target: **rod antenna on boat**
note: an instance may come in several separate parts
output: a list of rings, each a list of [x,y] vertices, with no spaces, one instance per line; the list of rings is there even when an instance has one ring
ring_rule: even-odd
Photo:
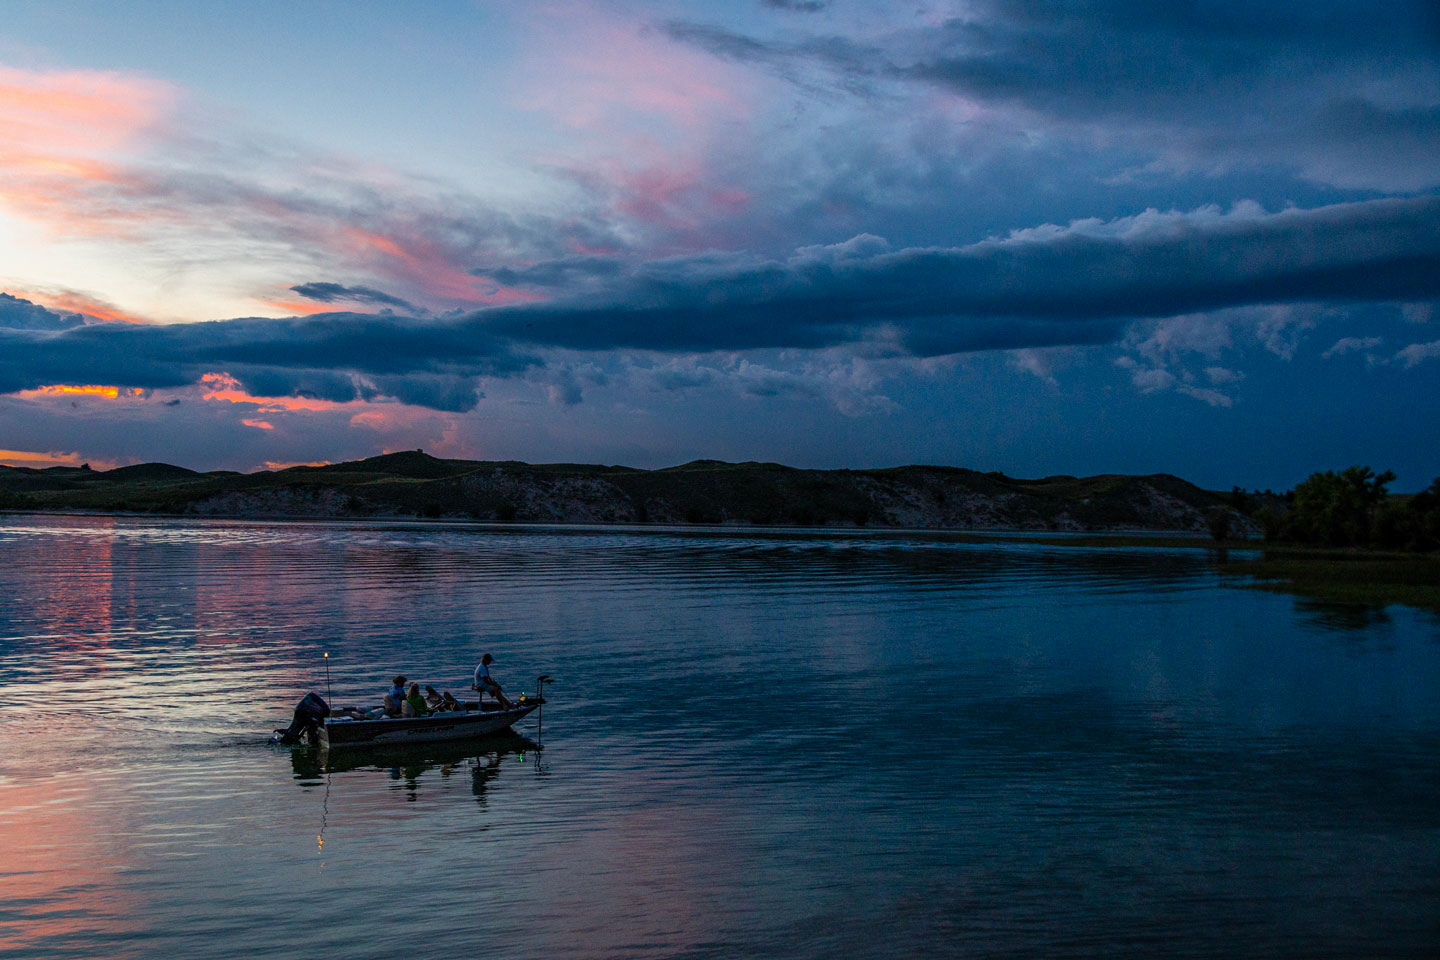
[[[333,695],[331,691],[331,686],[329,666],[329,655],[327,650],[323,655],[325,663],[327,686],[327,701],[333,701]]]

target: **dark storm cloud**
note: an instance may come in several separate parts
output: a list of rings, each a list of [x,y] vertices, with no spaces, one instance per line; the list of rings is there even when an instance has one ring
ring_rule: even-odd
[[[83,325],[84,319],[78,314],[62,315],[30,301],[18,298],[5,293],[0,293],[0,330],[61,330]]]
[[[790,77],[797,62],[825,66],[853,90],[855,77],[882,78],[931,85],[990,106],[1022,113],[1055,129],[1112,139],[1119,136],[1174,161],[1211,166],[1239,161],[1280,164],[1310,179],[1342,186],[1411,190],[1440,184],[1440,7],[1428,0],[1388,3],[1382,10],[1362,2],[1253,3],[1228,0],[1202,4],[1168,4],[1137,0],[1083,0],[1066,4],[1033,0],[979,0],[960,18],[862,41],[836,36],[763,41],[705,24],[671,23],[670,35],[727,58],[765,64]]]
[[[1126,321],[1261,303],[1422,299],[1440,292],[1440,197],[1419,197],[1267,213],[1254,208],[1147,214],[1110,222],[1089,221],[1023,231],[964,247],[888,250],[879,238],[861,236],[837,246],[804,248],[785,262],[720,256],[680,259],[647,264],[633,273],[621,298],[604,303],[570,302],[501,309],[475,315],[494,334],[538,344],[584,349],[698,350],[779,347],[817,348],[888,335],[908,351],[924,354],[1100,342],[1115,338]]]
[[[341,402],[384,395],[439,409],[470,410],[478,397],[473,378],[514,374],[536,363],[473,324],[342,313],[278,320],[248,318],[175,325],[96,324],[61,330],[0,329],[0,392],[12,392],[55,383],[102,383],[151,388],[181,387],[196,382],[206,373],[221,372],[233,375],[250,394],[272,396],[302,395]]]
[[[833,347],[867,341],[884,350],[923,355],[1113,341],[1135,319],[1189,314],[1250,305],[1301,302],[1425,301],[1440,297],[1440,196],[1421,196],[1268,213],[1252,204],[1179,213],[1150,211],[1130,218],[1037,227],[961,247],[890,249],[884,240],[866,234],[837,245],[804,247],[783,262],[729,253],[653,261],[634,268],[600,295],[588,292],[538,304],[490,309],[442,320],[340,313],[284,320],[241,319],[177,325],[95,324],[64,329],[0,329],[0,393],[57,383],[103,383],[159,389],[193,383],[205,372],[227,372],[254,395],[304,395],[339,401],[387,396],[438,409],[468,410],[478,399],[475,378],[513,376],[540,362],[517,351],[516,344],[585,350],[637,349],[664,352]],[[22,301],[12,302],[9,313],[30,316]]]
[[[474,275],[484,277],[506,286],[530,289],[571,288],[596,280],[606,280],[619,276],[623,270],[623,262],[613,258],[588,256],[547,260],[521,267],[478,268],[471,271]]]
[[[422,313],[421,309],[403,299],[372,288],[361,286],[348,287],[332,282],[310,282],[292,286],[290,289],[305,298],[325,303],[331,303],[347,301],[351,302],[368,303],[396,308],[412,313]]]

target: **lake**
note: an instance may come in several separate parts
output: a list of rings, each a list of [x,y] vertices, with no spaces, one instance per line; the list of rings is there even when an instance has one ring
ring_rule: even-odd
[[[0,957],[690,957],[1433,957],[1440,942],[1440,617],[1407,608],[1328,607],[1246,588],[1216,572],[1206,550],[1072,548],[884,531],[571,528],[213,521],[0,514]],[[305,692],[333,690],[333,703],[376,703],[395,673],[461,694],[483,651],[509,694],[533,690],[537,673],[554,675],[541,732],[531,716],[510,737],[355,758],[266,744]]]

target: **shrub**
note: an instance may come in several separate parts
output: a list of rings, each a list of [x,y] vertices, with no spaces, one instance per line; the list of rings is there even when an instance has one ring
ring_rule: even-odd
[[[1337,474],[1333,471],[1315,473],[1295,488],[1293,501],[1285,519],[1285,533],[1288,538],[1304,542],[1340,546],[1357,546],[1370,544],[1375,516],[1388,497],[1385,487],[1396,478],[1391,470],[1377,475],[1367,466],[1352,466]]]
[[[1222,541],[1229,539],[1231,533],[1232,519],[1231,512],[1224,508],[1215,508],[1208,517],[1208,527],[1213,540]]]

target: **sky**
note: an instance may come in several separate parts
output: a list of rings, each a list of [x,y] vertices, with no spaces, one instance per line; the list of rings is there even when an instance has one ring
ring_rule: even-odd
[[[835,469],[933,462],[1024,476],[1167,472],[1209,487],[1289,488],[1312,472],[1360,463],[1397,472],[1396,490],[1419,490],[1440,474],[1440,15],[1434,2],[1050,0],[650,2],[192,3],[7,0],[0,24],[0,462],[25,466],[170,462],[198,469],[269,469],[419,448],[439,457],[664,466],[705,458]]]

